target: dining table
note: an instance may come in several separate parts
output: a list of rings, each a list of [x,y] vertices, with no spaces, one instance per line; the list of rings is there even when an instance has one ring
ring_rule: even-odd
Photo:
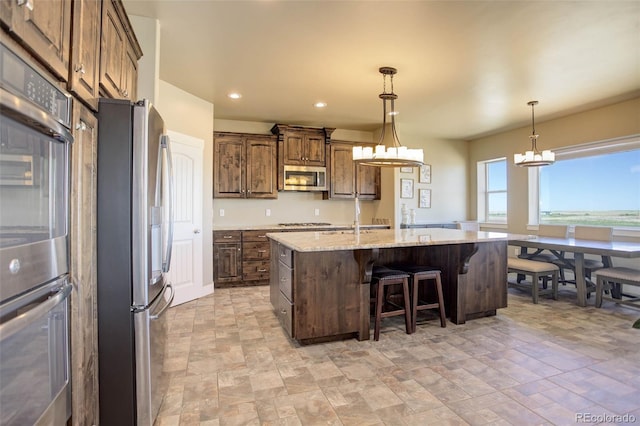
[[[577,298],[577,304],[582,307],[586,306],[587,296],[587,281],[591,281],[586,275],[584,259],[586,254],[600,256],[605,267],[613,266],[612,258],[640,258],[640,242],[620,241],[608,241],[551,237],[532,235],[509,234],[508,245],[521,247],[521,256],[527,254],[529,249],[546,250],[554,254],[562,262],[567,260],[567,254],[572,253],[574,261]]]

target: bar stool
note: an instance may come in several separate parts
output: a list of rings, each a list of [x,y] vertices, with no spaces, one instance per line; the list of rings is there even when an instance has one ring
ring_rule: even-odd
[[[416,331],[417,321],[417,314],[419,310],[438,309],[440,318],[441,327],[446,327],[446,319],[441,280],[441,271],[434,267],[419,265],[408,265],[402,264],[393,267],[409,274],[410,278],[410,290],[412,297],[412,328],[414,333]],[[419,300],[419,288],[422,282],[426,287],[430,280],[434,280],[436,294],[437,298],[437,302],[430,303]]]
[[[387,267],[374,265],[372,273],[371,286],[378,286],[375,290],[375,313],[374,340],[378,342],[380,331],[381,319],[393,316],[405,315],[406,333],[411,335],[412,331],[410,313],[410,303],[408,279],[409,275],[402,271],[391,269]],[[392,285],[402,285],[402,294],[404,306],[400,306],[394,303],[390,300],[389,293],[386,288]],[[386,303],[393,306],[397,309],[387,311],[383,311],[383,305]]]

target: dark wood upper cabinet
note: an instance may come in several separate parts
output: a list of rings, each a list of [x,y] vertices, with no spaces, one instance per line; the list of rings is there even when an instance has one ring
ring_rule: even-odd
[[[275,124],[270,131],[277,136],[278,148],[278,189],[282,190],[284,186],[284,165],[327,167],[327,147],[331,140],[331,135],[335,128],[314,128],[281,124]]]
[[[355,198],[355,194],[357,189],[359,199],[366,200],[380,200],[380,168],[376,167],[359,165],[353,162],[352,151],[354,143],[348,142],[333,141],[330,145],[330,153],[329,170],[330,188],[328,192],[324,194],[324,198]]]
[[[214,198],[277,198],[277,151],[276,142],[274,136],[221,132],[215,132],[214,137]]]
[[[36,57],[60,80],[67,81],[69,68],[71,18],[72,3],[68,0],[2,0],[0,4],[0,20],[8,29],[10,34],[15,38]]]
[[[99,94],[100,59],[99,53],[100,49],[102,2],[94,0],[75,0],[73,3],[71,55],[68,88],[88,105],[92,110],[97,111]]]
[[[100,76],[100,87],[108,97],[136,100],[137,96],[137,62],[142,56],[142,52],[121,2],[113,0],[104,0],[102,6]]]

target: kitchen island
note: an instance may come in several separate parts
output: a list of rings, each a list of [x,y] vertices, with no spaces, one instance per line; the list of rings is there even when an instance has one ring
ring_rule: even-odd
[[[454,229],[427,228],[414,229],[362,230],[358,232],[347,230],[308,232],[270,233],[266,235],[271,241],[270,299],[283,327],[291,337],[305,343],[355,336],[360,340],[369,340],[370,318],[370,284],[373,265],[400,262],[435,266],[441,270],[446,313],[453,323],[462,324],[467,320],[496,314],[497,309],[507,307],[507,251],[508,235],[504,233],[465,231]]]

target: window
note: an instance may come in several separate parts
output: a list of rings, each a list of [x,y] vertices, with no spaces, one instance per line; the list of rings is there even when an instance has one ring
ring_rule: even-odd
[[[529,192],[534,195],[530,205],[530,223],[553,224],[607,226],[640,230],[640,138],[636,137],[619,140],[571,147],[556,152],[556,164],[530,171],[530,185],[537,186],[537,190]]]
[[[507,223],[507,163],[505,158],[491,160],[478,162],[477,168],[478,176],[478,221],[482,222],[499,223]]]

